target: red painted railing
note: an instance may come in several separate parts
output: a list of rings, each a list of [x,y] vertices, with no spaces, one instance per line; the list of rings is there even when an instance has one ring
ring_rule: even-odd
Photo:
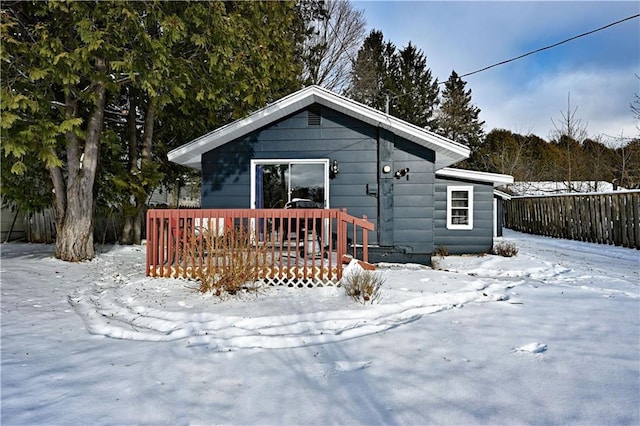
[[[374,225],[365,218],[357,218],[349,215],[344,211],[332,209],[154,209],[147,212],[147,253],[146,272],[147,276],[193,278],[198,268],[211,267],[221,270],[230,266],[232,247],[224,246],[228,253],[213,248],[216,240],[239,230],[250,236],[250,249],[261,253],[264,263],[261,267],[261,279],[273,283],[307,282],[311,284],[336,282],[342,277],[343,255],[350,254],[356,258],[356,248],[361,245],[363,261],[368,261],[368,232],[374,230]]]

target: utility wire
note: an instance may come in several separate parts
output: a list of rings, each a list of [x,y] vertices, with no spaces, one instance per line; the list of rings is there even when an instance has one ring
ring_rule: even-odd
[[[545,50],[547,50],[571,41],[597,32],[616,25],[632,19],[640,17],[640,14],[636,14],[601,27],[578,35],[548,46],[537,49],[513,58],[473,71],[459,76],[461,78],[476,74],[490,69],[495,67],[509,63]],[[444,80],[438,84],[445,84]]]

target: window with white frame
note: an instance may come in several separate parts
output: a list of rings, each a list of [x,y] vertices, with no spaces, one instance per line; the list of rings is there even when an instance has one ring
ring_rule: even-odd
[[[251,208],[284,208],[287,203],[295,199],[308,199],[314,202],[319,208],[329,208],[329,159],[252,159],[251,164]]]
[[[451,229],[468,230],[473,229],[473,186],[447,186],[447,228]]]

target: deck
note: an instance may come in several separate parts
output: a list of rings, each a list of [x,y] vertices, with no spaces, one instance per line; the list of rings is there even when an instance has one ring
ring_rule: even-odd
[[[331,209],[154,209],[147,212],[147,248],[146,271],[147,276],[195,278],[198,270],[204,268],[222,271],[226,268],[249,267],[258,269],[260,281],[273,285],[308,286],[336,284],[342,276],[343,262],[346,254],[356,257],[356,249],[360,249],[363,261],[368,262],[368,233],[375,230],[374,226],[366,217],[360,218],[349,215],[345,210]]]

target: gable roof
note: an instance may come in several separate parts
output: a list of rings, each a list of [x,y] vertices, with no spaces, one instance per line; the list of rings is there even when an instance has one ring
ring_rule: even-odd
[[[325,106],[372,125],[386,129],[395,134],[426,148],[433,150],[436,154],[436,170],[469,158],[470,150],[463,145],[411,124],[318,86],[309,86],[283,98],[259,110],[244,118],[223,126],[169,152],[168,159],[176,163],[197,169],[201,169],[201,155],[209,151],[266,126],[305,108],[315,103]]]
[[[445,177],[461,179],[479,182],[492,183],[494,187],[514,183],[514,178],[510,175],[477,171],[473,170],[461,169],[446,167],[436,172],[436,177]]]

